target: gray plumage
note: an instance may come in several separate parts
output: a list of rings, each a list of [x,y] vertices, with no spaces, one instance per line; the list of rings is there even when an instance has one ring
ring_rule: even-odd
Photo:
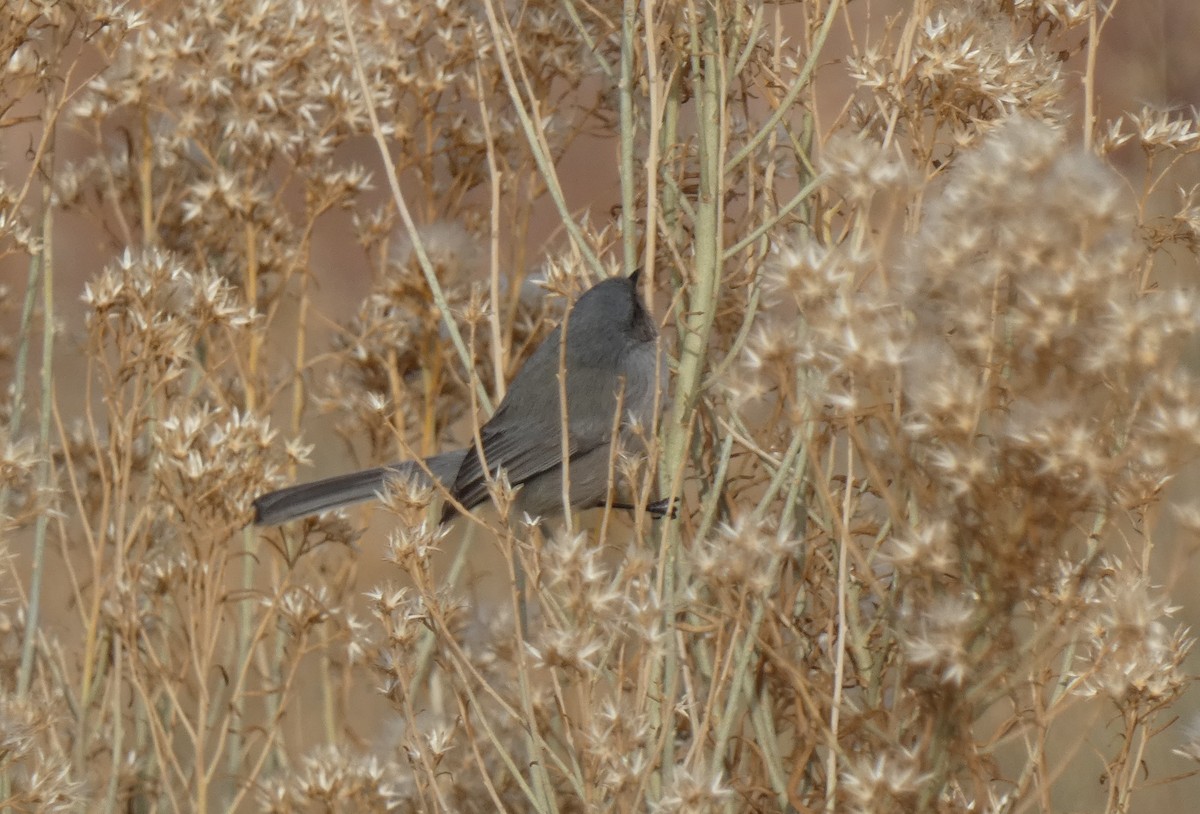
[[[415,461],[405,461],[387,466],[373,468],[292,486],[261,496],[254,501],[255,524],[271,526],[323,512],[374,499],[383,492],[389,479],[411,478],[426,486],[432,485],[429,476]],[[447,486],[452,482],[467,451],[462,449],[427,458],[424,463],[439,482]]]
[[[480,431],[481,450],[491,479],[503,468],[511,485],[520,486],[515,509],[520,513],[544,517],[562,514],[563,442],[559,374],[561,357],[566,371],[569,498],[571,508],[580,509],[603,505],[608,495],[609,460],[613,426],[620,403],[619,427],[623,442],[629,449],[639,442],[629,430],[636,422],[647,434],[655,431],[655,408],[665,390],[666,365],[659,357],[655,325],[637,291],[637,273],[628,278],[611,278],[592,287],[579,298],[567,314],[565,353],[562,348],[563,325],[556,327],[519,370],[499,408]],[[410,476],[427,483],[429,478],[415,462],[409,461],[291,487],[257,498],[255,523],[273,525],[373,498],[391,477]],[[424,461],[432,474],[464,508],[471,509],[488,499],[488,480],[475,443],[467,448],[432,457]],[[456,506],[447,500],[441,517],[444,522],[457,514]]]

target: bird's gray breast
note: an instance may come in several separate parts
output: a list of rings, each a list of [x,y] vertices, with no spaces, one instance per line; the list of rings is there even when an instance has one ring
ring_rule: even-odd
[[[657,422],[656,407],[661,411],[666,392],[667,368],[657,342],[645,342],[636,344],[628,350],[622,369],[624,380],[624,414],[622,425],[640,424],[647,434],[653,433]]]

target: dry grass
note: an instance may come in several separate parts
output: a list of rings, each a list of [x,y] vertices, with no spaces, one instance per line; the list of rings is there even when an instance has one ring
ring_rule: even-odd
[[[1195,785],[1200,726],[1187,722],[1191,639],[1172,602],[1189,603],[1200,508],[1172,489],[1200,452],[1200,385],[1192,369],[1200,304],[1194,293],[1200,127],[1195,111],[1107,110],[1098,87],[1116,29],[1137,4],[1038,0],[898,3],[892,10],[832,0],[785,6],[733,3],[470,2],[14,3],[0,13],[0,132],[8,144],[0,193],[0,259],[27,281],[6,288],[0,478],[5,606],[0,617],[0,802],[16,811],[1129,811]],[[461,445],[503,396],[505,383],[572,297],[601,275],[644,264],[672,356],[672,398],[648,460],[613,461],[651,497],[682,494],[680,518],[660,523],[596,511],[545,537],[531,523],[490,513],[436,530],[427,495],[401,487],[381,511],[331,516],[270,531],[244,528],[253,496],[314,472],[302,466],[320,445],[322,474]],[[613,184],[619,207],[586,211],[587,185]],[[591,181],[564,174],[584,150]]]

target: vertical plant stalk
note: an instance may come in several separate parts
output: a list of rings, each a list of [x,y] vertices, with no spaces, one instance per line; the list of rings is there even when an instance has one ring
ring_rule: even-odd
[[[1088,0],[1088,33],[1086,49],[1086,65],[1084,73],[1084,88],[1083,145],[1088,152],[1092,152],[1096,119],[1095,108],[1095,98],[1096,58],[1099,46],[1097,5],[1096,0]]]
[[[19,332],[20,339],[15,357],[12,389],[11,412],[8,431],[10,439],[15,440],[19,436],[24,408],[25,380],[28,361],[29,347],[32,340],[32,328],[33,314],[36,305],[38,285],[40,281],[41,264],[36,257],[29,262],[26,293],[23,304]],[[8,487],[0,487],[0,517],[6,514],[9,495]]]
[[[651,0],[643,4],[644,49],[646,64],[646,80],[648,97],[647,134],[647,154],[645,163],[646,203],[643,267],[646,271],[642,293],[653,314],[654,269],[657,247],[658,215],[658,183],[660,170],[660,141],[663,110],[663,96],[658,59],[658,44],[654,16],[656,4]]]
[[[251,632],[254,626],[254,608],[248,597],[252,596],[255,568],[258,562],[258,534],[251,526],[242,531],[244,554],[240,578],[243,598],[239,607],[235,647],[235,665],[248,664],[254,643]],[[244,742],[239,729],[245,719],[245,698],[239,694],[230,698],[230,711],[232,722],[227,743],[227,767],[231,776],[238,777],[242,767]],[[246,254],[245,297],[252,308],[257,308],[258,296],[258,270],[255,229],[248,221],[243,232]],[[256,333],[252,333],[248,353],[245,387],[247,410],[252,413],[258,408],[257,397],[258,363],[261,340]]]
[[[661,792],[662,781],[669,777],[667,766],[673,762],[673,738],[668,727],[673,705],[674,691],[672,682],[675,672],[673,645],[669,643],[664,649],[662,664],[655,664],[649,682],[653,690],[647,694],[650,715],[659,721],[662,754],[660,769],[650,778],[655,795]],[[673,156],[681,104],[680,72],[676,66],[668,84],[658,141],[660,152],[667,157]],[[661,208],[662,227],[668,241],[672,244],[676,241],[679,215],[679,189],[670,176],[671,164],[668,160],[660,166],[648,166],[649,171],[654,173],[657,181],[660,173],[664,181]],[[668,537],[678,535],[673,529],[676,523],[663,523],[659,549],[658,579],[663,600],[664,630],[672,630],[673,614],[669,611],[674,605],[674,576],[667,573]],[[665,448],[660,455],[659,486],[662,493],[672,495],[677,491],[673,470],[668,470]],[[654,228],[648,228],[648,235],[657,235],[657,223]],[[647,246],[648,253],[651,243],[648,239]]]
[[[24,412],[26,379],[29,351],[32,340],[32,329],[34,312],[36,307],[39,276],[49,264],[31,256],[26,282],[26,292],[22,307],[18,346],[14,364],[9,435],[10,440],[15,441],[19,437]],[[48,90],[41,119],[47,123],[30,162],[32,168],[14,201],[14,209],[19,208],[25,201],[36,179],[42,177],[52,177],[50,173],[42,175],[41,168],[52,165],[51,159],[56,137],[55,124],[63,99]],[[9,493],[8,487],[1,487],[0,492],[0,516],[6,515]],[[72,66],[66,69],[61,82],[65,88],[70,82],[73,71]],[[43,238],[48,238],[43,222]],[[43,195],[44,201],[50,200],[44,190]]]
[[[679,495],[704,373],[722,268],[721,229],[723,206],[721,183],[723,176],[723,103],[725,90],[718,13],[714,3],[707,2],[702,19],[694,3],[690,4],[691,16],[690,44],[697,114],[699,190],[696,206],[694,262],[692,278],[686,290],[686,307],[680,324],[679,347],[680,355],[675,395],[665,443],[664,470],[673,479],[667,496],[673,498]],[[680,543],[680,524],[669,522],[659,564],[663,587],[664,621],[667,631],[675,628],[677,559]],[[664,734],[672,728],[678,668],[678,650],[667,647],[663,668],[662,699],[659,722]],[[663,770],[668,784],[674,760],[673,737],[664,738]]]
[[[54,223],[51,186],[47,181],[42,188],[41,252],[34,262],[40,265],[43,313],[42,326],[42,355],[40,375],[41,404],[39,413],[38,446],[42,459],[38,469],[38,488],[44,496],[49,494],[54,475],[50,445],[50,433],[53,401],[54,299],[53,251]],[[40,619],[43,580],[45,571],[46,539],[50,513],[43,510],[36,520],[26,621],[17,681],[17,698],[25,699],[31,685]],[[55,129],[56,94],[48,90],[45,108],[47,127]],[[54,148],[53,134],[42,165],[47,178],[53,178]],[[31,272],[31,278],[39,276]]]
[[[636,0],[624,0],[621,18],[622,27],[621,42],[621,69],[619,86],[619,109],[620,125],[619,140],[620,158],[621,224],[624,273],[628,275],[633,271],[637,263],[637,250],[636,221],[634,215],[635,191],[634,153],[636,130],[633,103],[633,73],[634,51],[637,45],[636,28],[637,17]],[[652,231],[654,227],[653,221],[647,221],[647,231]]]
[[[846,617],[848,580],[848,553],[851,542],[850,529],[854,471],[854,446],[849,444],[846,451],[846,479],[841,521],[839,525],[838,574],[836,599],[837,609],[837,630],[834,656],[835,660],[830,711],[830,741],[826,764],[826,811],[835,811],[838,774],[837,767],[839,744],[840,709],[845,670],[846,637],[848,622]]]
[[[490,111],[486,103],[483,79],[478,63],[476,63],[476,83],[479,96],[480,120],[485,139],[491,207],[489,245],[489,294],[491,301],[489,324],[491,331],[494,396],[497,404],[503,401],[506,393],[506,367],[504,334],[502,330],[500,318],[501,303],[500,284],[500,223],[502,176],[496,159],[495,142],[490,123]]]

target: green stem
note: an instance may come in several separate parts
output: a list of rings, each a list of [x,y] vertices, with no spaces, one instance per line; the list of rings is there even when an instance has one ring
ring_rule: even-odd
[[[38,447],[42,456],[38,477],[39,491],[49,495],[53,478],[50,442],[53,390],[54,303],[53,294],[53,208],[51,204],[51,186],[47,183],[43,190],[43,208],[41,230],[40,275],[42,283],[43,323],[42,331],[41,398]],[[40,620],[40,611],[45,563],[45,552],[50,512],[42,511],[36,519],[27,614],[17,684],[17,698],[24,698],[30,688]],[[53,177],[52,152],[46,151],[45,168],[47,177]],[[51,97],[47,103],[51,110],[55,102]]]
[[[701,391],[709,341],[721,276],[723,199],[722,194],[723,106],[725,86],[722,68],[719,22],[715,6],[708,4],[699,29],[693,17],[690,35],[692,64],[696,85],[699,176],[699,192],[696,208],[694,270],[685,294],[686,304],[680,326],[680,357],[671,420],[668,424],[665,446],[665,471],[674,479],[669,494],[677,497],[690,443],[692,428]],[[665,629],[675,629],[677,565],[681,540],[679,522],[668,524],[661,564],[662,569]],[[664,662],[660,726],[666,731],[673,725],[675,688],[678,677],[678,654],[675,648],[668,648]],[[663,772],[665,782],[669,785],[674,761],[673,737],[664,738]]]

